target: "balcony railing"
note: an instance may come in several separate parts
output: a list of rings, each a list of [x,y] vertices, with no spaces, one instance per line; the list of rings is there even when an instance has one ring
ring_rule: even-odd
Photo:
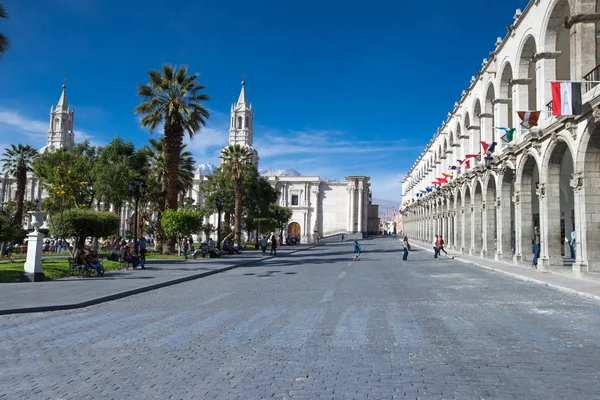
[[[546,104],[546,119],[548,119],[552,118],[553,114],[552,110],[552,106],[553,102],[551,100],[550,102]]]
[[[581,94],[586,93],[592,89],[600,83],[600,64],[593,69],[593,70],[583,77],[582,92],[583,93]]]

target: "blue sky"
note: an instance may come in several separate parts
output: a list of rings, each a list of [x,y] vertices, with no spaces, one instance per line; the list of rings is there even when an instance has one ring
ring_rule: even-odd
[[[136,85],[147,82],[147,71],[166,63],[189,66],[190,71],[201,73],[200,82],[206,85],[212,99],[206,104],[212,115],[207,127],[189,144],[197,162],[219,164],[218,153],[227,142],[230,105],[238,98],[243,73],[246,77],[248,98],[255,108],[255,147],[259,152],[261,168],[296,169],[303,174],[342,179],[347,175],[370,175],[374,197],[400,202],[402,178],[428,142],[481,65],[481,61],[493,50],[496,37],[505,35],[517,7],[524,10],[527,0],[506,0],[483,3],[479,0],[406,2],[397,0],[354,1],[210,0],[3,0],[11,19],[0,23],[0,29],[13,43],[0,65],[0,149],[11,143],[27,143],[39,148],[45,144],[49,109],[59,98],[63,78],[67,78],[69,104],[76,109],[75,141],[86,139],[101,146],[117,134],[143,147],[150,135],[139,127],[139,119],[132,110],[139,104]]]

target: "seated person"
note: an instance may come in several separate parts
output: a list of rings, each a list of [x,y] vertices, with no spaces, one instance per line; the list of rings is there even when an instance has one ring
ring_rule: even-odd
[[[88,266],[96,270],[99,275],[103,275],[104,274],[104,270],[99,258],[98,257],[97,253],[96,253],[91,249],[89,249],[83,259]]]
[[[124,253],[125,253],[124,260],[131,263],[134,270],[137,266],[141,266],[141,269],[145,269],[145,266],[143,262],[138,257],[136,252],[131,253],[131,249],[129,245],[126,245]]]
[[[223,252],[227,253],[228,254],[233,254],[234,252],[230,245],[228,241],[225,241],[223,244]]]

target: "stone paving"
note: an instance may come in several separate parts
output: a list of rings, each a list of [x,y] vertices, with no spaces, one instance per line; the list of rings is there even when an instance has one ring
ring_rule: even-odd
[[[0,382],[0,399],[92,399],[96,398],[203,399],[394,399],[529,399],[598,398],[600,383],[597,361],[600,357],[600,303],[447,259],[433,261],[431,253],[418,249],[410,253],[409,262],[403,265],[398,241],[380,239],[362,242],[361,262],[352,262],[352,245],[335,243],[165,288],[82,309],[0,316]]]
[[[9,283],[0,285],[0,315],[17,312],[43,311],[72,308],[76,308],[122,297],[184,281],[231,269],[241,265],[251,264],[265,258],[260,251],[245,251],[238,255],[229,255],[217,258],[205,258],[182,260],[148,260],[146,270],[140,270],[126,269],[107,271],[104,276],[85,279],[74,277],[45,282],[27,283]],[[284,246],[278,250],[280,256],[288,254],[308,248],[308,244],[296,246]]]

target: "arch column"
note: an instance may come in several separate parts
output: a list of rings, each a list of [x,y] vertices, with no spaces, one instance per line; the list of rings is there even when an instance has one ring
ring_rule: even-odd
[[[556,179],[556,182],[549,182],[546,184],[540,183],[536,193],[539,199],[540,207],[540,260],[542,266],[547,267],[551,265],[556,266],[564,266],[564,261],[561,253],[561,249],[564,244],[564,238],[561,240],[561,234],[560,217],[555,217],[561,215],[560,200],[560,181]],[[554,218],[548,218],[551,214]]]
[[[572,268],[573,272],[577,273],[590,271],[591,270],[589,262],[590,256],[590,251],[587,245],[588,241],[587,226],[588,221],[585,217],[587,210],[587,205],[585,201],[585,191],[583,183],[583,177],[581,173],[574,173],[570,182],[570,186],[573,190],[574,194],[574,212],[575,216],[576,248],[575,254],[576,258]],[[592,250],[598,255],[599,251],[597,250]],[[592,207],[597,209],[597,205]]]
[[[482,196],[475,194],[472,198],[472,203],[471,208],[472,212],[471,235],[471,245],[470,254],[480,256],[482,256],[482,238],[483,234],[482,215],[482,209],[483,205],[480,198]]]

